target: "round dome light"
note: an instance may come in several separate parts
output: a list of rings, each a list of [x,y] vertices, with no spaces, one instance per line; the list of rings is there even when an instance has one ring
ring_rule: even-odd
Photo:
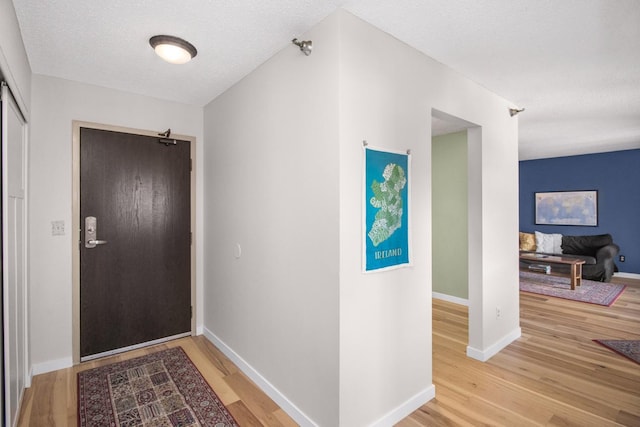
[[[183,64],[190,61],[194,57],[197,55],[197,50],[192,44],[180,38],[167,35],[158,35],[150,38],[149,43],[154,49],[157,55],[166,61],[175,64]]]

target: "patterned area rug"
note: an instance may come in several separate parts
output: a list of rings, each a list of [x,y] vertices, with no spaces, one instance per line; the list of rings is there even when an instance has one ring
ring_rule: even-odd
[[[78,373],[78,401],[79,423],[80,427],[99,426],[152,426],[175,427],[179,426],[236,427],[237,423],[188,357],[182,348],[176,347],[126,361],[118,362]]]
[[[582,285],[573,290],[570,289],[570,279],[568,278],[520,271],[520,290],[522,291],[583,302],[607,306],[611,306],[623,292],[627,285],[598,282],[582,279]]]
[[[640,340],[601,340],[597,339],[593,341],[598,343],[606,347],[623,356],[628,358],[637,363],[640,364]]]

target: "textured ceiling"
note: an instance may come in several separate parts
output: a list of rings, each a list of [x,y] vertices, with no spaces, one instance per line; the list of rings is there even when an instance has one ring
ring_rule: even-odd
[[[519,146],[521,159],[636,148],[640,148],[640,0],[260,0],[203,0],[188,2],[176,0],[47,0],[13,0],[33,72],[196,105],[205,105],[254,69],[340,6],[526,110],[518,116],[520,128]],[[149,37],[158,34],[171,34],[187,39],[198,48],[198,56],[190,63],[180,66],[167,64],[157,58],[148,44]]]

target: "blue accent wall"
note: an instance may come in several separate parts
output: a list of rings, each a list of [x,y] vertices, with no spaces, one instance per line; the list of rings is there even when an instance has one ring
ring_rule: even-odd
[[[528,232],[560,233],[566,235],[580,235],[611,234],[615,243],[620,247],[620,254],[626,257],[625,263],[616,258],[616,264],[621,272],[640,274],[640,149],[604,153],[523,161],[519,162],[520,192],[520,231]],[[535,225],[534,193],[553,191],[579,191],[582,190],[598,190],[598,227],[577,226]]]

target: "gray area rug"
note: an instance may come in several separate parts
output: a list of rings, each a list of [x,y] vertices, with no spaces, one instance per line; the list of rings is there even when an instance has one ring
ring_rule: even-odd
[[[526,292],[600,305],[606,306],[610,306],[620,297],[627,285],[582,280],[582,285],[573,290],[570,287],[570,279],[567,277],[561,277],[520,271],[520,290]]]

